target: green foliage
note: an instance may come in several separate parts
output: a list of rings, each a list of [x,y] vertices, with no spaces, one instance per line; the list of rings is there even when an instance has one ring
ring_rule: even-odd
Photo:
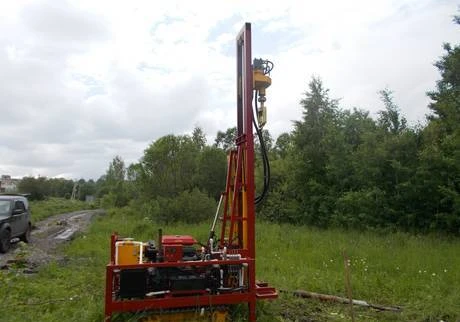
[[[116,206],[117,201],[117,197],[115,193],[111,192],[109,192],[102,197],[100,201],[101,207],[105,209],[108,209]]]
[[[457,321],[460,317],[460,308],[457,304],[460,300],[460,294],[455,291],[460,286],[456,267],[460,264],[457,254],[460,246],[459,240],[445,238],[438,236],[417,236],[404,233],[385,233],[347,231],[332,229],[324,230],[288,225],[278,225],[259,222],[257,228],[257,275],[259,279],[267,281],[279,288],[289,290],[302,289],[315,292],[346,297],[342,251],[346,251],[350,260],[351,278],[354,298],[385,305],[399,305],[403,307],[403,313],[377,312],[366,309],[355,308],[357,321]],[[329,304],[323,305],[313,300],[296,300],[291,297],[282,295],[279,300],[269,304],[268,311],[290,316],[286,321],[294,321],[302,314],[316,321],[350,320],[347,306]],[[273,315],[263,317],[262,321],[274,321]]]
[[[193,188],[193,177],[196,171],[196,162],[200,147],[196,145],[190,136],[185,135],[179,136],[171,135],[167,135],[154,142],[144,151],[144,155],[141,161],[143,186],[144,193],[149,196],[162,196],[166,197],[176,195],[185,190]]]
[[[70,212],[74,211],[87,209],[92,207],[95,205],[91,205],[85,202],[74,200],[69,200],[61,198],[46,198],[48,199],[37,201],[31,201],[30,205],[32,216],[32,221],[35,222],[42,220],[50,216],[62,213]]]
[[[90,179],[87,181],[83,180],[85,179],[80,179],[78,182],[80,189],[80,200],[85,200],[86,196],[96,196],[97,190],[97,186],[96,182],[92,179]]]
[[[406,129],[407,122],[405,118],[400,116],[400,110],[398,106],[394,103],[392,95],[393,95],[392,91],[388,89],[384,89],[379,92],[382,102],[384,103],[385,109],[379,112],[379,116],[378,123],[380,127],[384,129],[384,130],[393,134],[397,134],[401,132]]]
[[[432,228],[460,234],[460,107],[460,45],[453,47],[449,44],[444,44],[446,54],[435,65],[441,73],[441,78],[437,83],[436,90],[429,92],[428,95],[433,102],[429,106],[433,113],[429,118],[430,122],[423,132],[423,147],[420,153],[420,164],[417,170],[417,176],[413,183],[420,187],[420,192],[423,196],[414,215],[419,218],[421,217]],[[431,216],[424,216],[424,212],[429,212]]]
[[[117,156],[110,165],[105,176],[101,178],[99,183],[102,193],[101,205],[105,208],[118,207],[123,207],[129,203],[149,218],[165,222],[181,221],[186,222],[196,222],[212,216],[216,206],[216,201],[225,187],[226,165],[226,154],[221,148],[207,146],[204,132],[197,126],[191,135],[167,135],[151,143],[138,163],[132,164],[125,168],[122,158]]]
[[[300,202],[297,200],[295,190],[292,184],[293,180],[293,174],[290,167],[289,161],[285,159],[271,160],[271,175],[270,192],[266,200],[262,204],[261,208],[257,209],[263,217],[273,221],[278,221],[302,223],[303,222],[302,213],[300,207]]]
[[[232,149],[236,147],[235,143],[237,132],[237,131],[236,127],[232,127],[227,129],[226,132],[218,131],[215,141],[215,147],[221,148],[225,151]]]
[[[295,129],[293,135],[295,154],[292,159],[291,168],[294,173],[294,186],[298,192],[303,218],[303,222],[323,226],[328,226],[334,203],[334,199],[330,197],[327,191],[327,186],[323,183],[326,179],[329,151],[333,149],[337,146],[337,139],[335,123],[338,114],[337,105],[337,100],[329,99],[328,90],[323,87],[322,81],[318,78],[313,77],[309,85],[309,91],[305,92],[305,96],[300,102],[303,109],[303,117],[301,121],[295,122]]]
[[[275,146],[274,149],[274,156],[278,158],[285,158],[292,150],[293,146],[293,142],[291,134],[287,133],[281,133],[276,140]]]
[[[29,199],[32,200],[44,200],[47,196],[60,197],[64,197],[67,193],[71,194],[74,183],[73,181],[61,178],[31,177],[25,177],[21,179],[18,185],[18,192],[23,193],[30,194]]]
[[[217,205],[214,199],[210,197],[205,193],[196,188],[191,191],[184,191],[174,198],[168,198],[159,196],[158,198],[145,204],[143,209],[143,213],[156,222],[170,223],[177,222],[193,223],[200,222],[207,219],[211,220]]]
[[[192,133],[192,141],[195,146],[199,149],[201,150],[202,149],[206,146],[206,137],[204,132],[202,128],[198,127],[195,127]]]
[[[47,180],[43,177],[40,177],[37,179],[33,177],[25,177],[19,182],[18,187],[18,191],[21,193],[25,193],[30,194],[29,199],[32,200],[43,200],[45,197],[45,191],[43,183]]]
[[[337,100],[331,99],[321,80],[314,77],[309,84],[309,88],[301,102],[304,117],[294,123],[294,132],[282,134],[277,140],[272,157],[273,177],[270,197],[261,209],[261,215],[274,221],[302,223],[322,227],[336,226],[359,229],[377,228],[391,231],[397,229],[414,232],[443,231],[460,235],[460,77],[460,46],[444,45],[447,54],[436,65],[440,70],[442,78],[437,84],[437,90],[427,93],[433,101],[430,106],[433,112],[425,128],[410,127],[393,99],[392,93],[388,88],[379,92],[383,105],[376,121],[370,118],[369,113],[358,109],[348,110],[339,109]]]
[[[129,196],[127,192],[127,183],[126,185],[127,170],[124,162],[121,156],[115,156],[109,165],[105,175],[98,181],[99,189],[98,195],[103,198],[101,202],[103,206],[108,208],[113,207],[123,207],[127,205],[129,201]]]
[[[91,179],[86,182],[83,178],[75,182],[72,180],[62,178],[32,177],[23,177],[18,185],[18,192],[20,193],[29,194],[29,200],[42,200],[48,197],[54,197],[70,199],[75,184],[78,184],[79,192],[79,200],[85,200],[86,195],[93,195],[96,193],[97,187],[96,183]]]
[[[221,149],[215,147],[205,146],[199,155],[197,161],[197,170],[194,179],[195,185],[202,191],[206,191],[209,195],[217,200],[219,198],[220,194],[225,188],[226,174],[227,160],[226,153]]]
[[[385,192],[376,187],[371,190],[353,191],[348,191],[343,193],[336,203],[336,207],[332,222],[334,226],[349,228],[354,228],[363,229],[371,227],[378,227],[391,225],[391,222],[381,222],[381,218],[375,214],[380,214],[384,213],[386,204]]]

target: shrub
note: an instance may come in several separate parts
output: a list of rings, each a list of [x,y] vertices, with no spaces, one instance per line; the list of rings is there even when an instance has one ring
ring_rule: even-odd
[[[196,223],[212,217],[216,209],[216,203],[214,199],[210,197],[205,193],[196,188],[191,191],[184,191],[174,198],[159,197],[156,199],[144,204],[142,208],[145,214],[152,218],[152,219],[167,223],[176,222]]]

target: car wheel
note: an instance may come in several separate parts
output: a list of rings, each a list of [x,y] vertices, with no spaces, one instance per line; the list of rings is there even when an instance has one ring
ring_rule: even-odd
[[[28,243],[30,242],[31,238],[31,225],[29,224],[27,229],[25,233],[22,235],[20,239],[25,242]]]
[[[11,236],[11,232],[8,230],[4,229],[4,230],[0,232],[0,251],[1,253],[5,253],[9,250],[10,246]]]

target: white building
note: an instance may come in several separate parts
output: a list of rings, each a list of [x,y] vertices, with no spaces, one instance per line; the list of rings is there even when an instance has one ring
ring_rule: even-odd
[[[0,184],[0,192],[16,192],[17,190],[17,184],[18,180],[16,179],[12,179],[10,175],[1,175]]]

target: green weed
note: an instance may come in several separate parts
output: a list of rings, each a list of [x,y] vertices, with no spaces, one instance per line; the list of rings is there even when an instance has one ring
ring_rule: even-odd
[[[44,200],[38,201],[31,201],[30,205],[32,216],[32,222],[36,222],[44,219],[53,215],[69,212],[88,209],[93,207],[93,204],[89,204],[85,202],[77,200],[69,200],[61,198],[49,198]]]
[[[342,251],[346,250],[350,260],[353,297],[381,305],[399,305],[403,307],[402,313],[380,312],[364,308],[355,308],[355,321],[457,321],[460,317],[460,274],[458,270],[460,266],[460,241],[432,236],[416,236],[399,233],[384,235],[335,230],[321,230],[304,227],[258,222],[257,227],[257,279],[268,281],[277,288],[287,290],[302,289],[322,293],[345,296],[344,269]],[[129,209],[110,210],[106,216],[96,217],[88,232],[80,235],[71,243],[61,247],[67,260],[41,267],[38,273],[30,276],[19,274],[13,270],[0,274],[0,321],[102,321],[104,306],[105,266],[109,259],[109,235],[114,231],[125,237],[133,237],[138,240],[156,239],[159,226]],[[295,298],[287,293],[282,293],[277,301],[258,303],[258,321],[350,321],[349,306]],[[182,224],[162,226],[164,234],[189,234],[204,242],[209,229],[209,223],[192,225]],[[235,321],[245,321],[246,306],[238,306],[233,314]],[[120,316],[116,321],[127,321]]]

